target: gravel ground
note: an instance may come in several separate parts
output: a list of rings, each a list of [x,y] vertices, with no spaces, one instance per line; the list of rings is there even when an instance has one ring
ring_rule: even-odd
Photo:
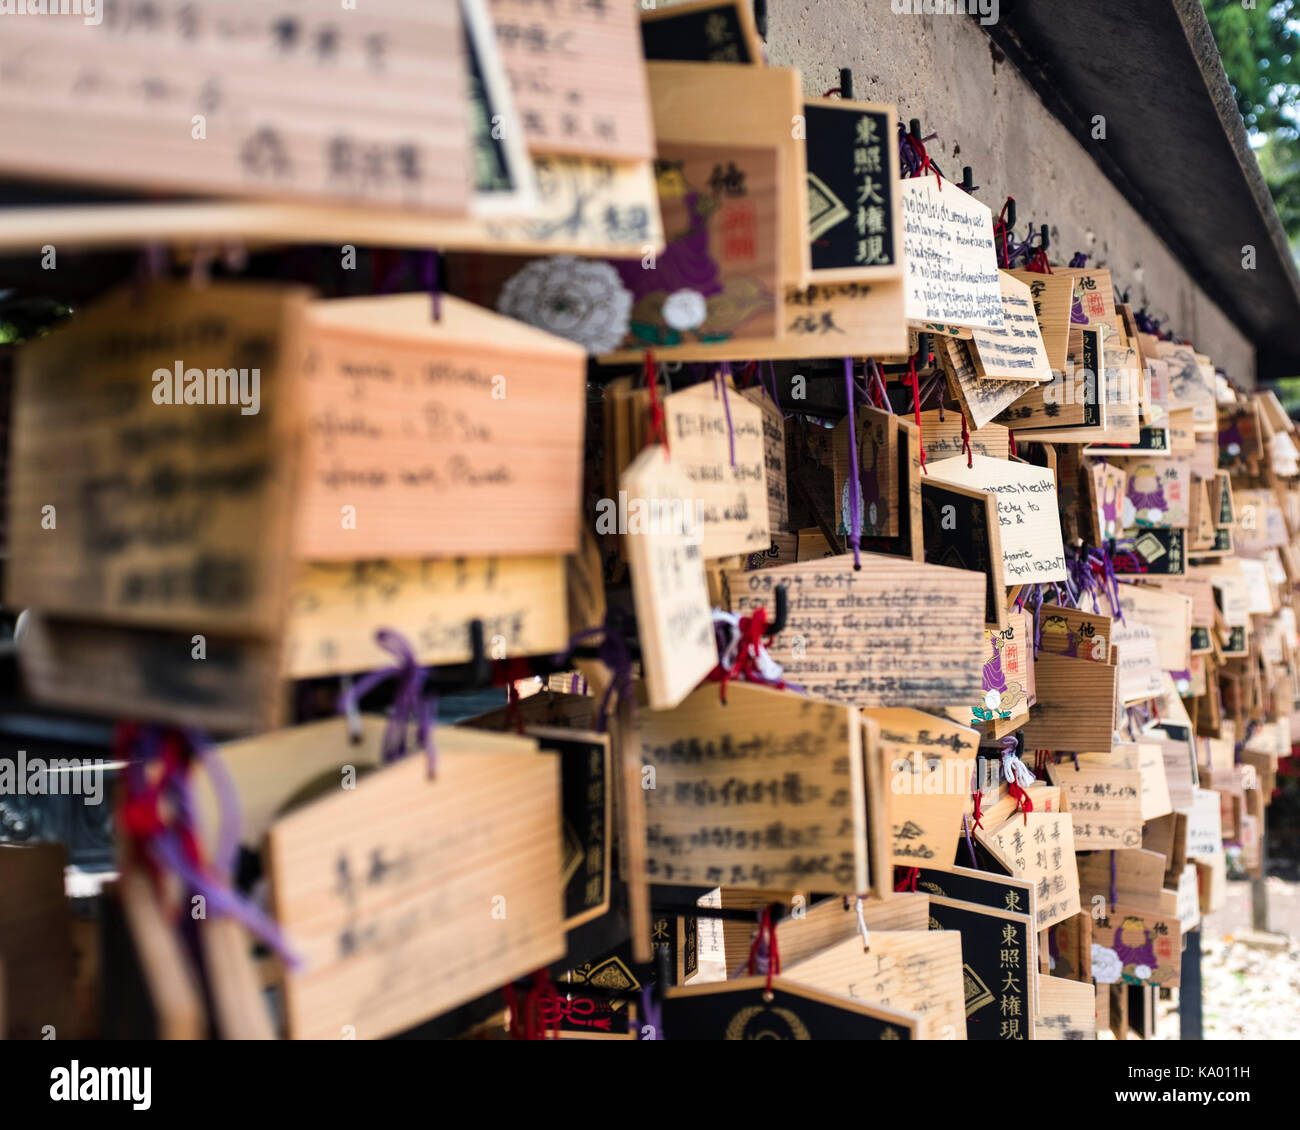
[[[1246,944],[1235,939],[1252,932],[1251,887],[1249,881],[1228,881],[1226,906],[1203,921],[1202,961],[1204,1038],[1208,1040],[1256,1039],[1300,1039],[1300,883],[1285,872],[1268,877],[1267,888],[1270,932],[1286,937],[1287,948],[1274,950]]]

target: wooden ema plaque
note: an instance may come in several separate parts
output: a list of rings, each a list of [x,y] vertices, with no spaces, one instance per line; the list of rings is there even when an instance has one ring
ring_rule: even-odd
[[[1004,325],[999,329],[977,329],[972,332],[971,356],[980,377],[989,380],[999,379],[1044,382],[1050,379],[1051,369],[1040,332],[1030,288],[1006,271],[998,271]]]
[[[159,283],[141,299],[129,287],[115,291],[48,336],[22,347],[16,369],[9,504],[11,566],[7,571],[7,599],[16,607],[35,606],[52,614],[140,626],[270,637],[283,617],[294,419],[291,333],[305,290],[242,282],[198,288]]]
[[[1085,656],[1092,646],[1082,641],[1069,642],[1073,630],[1067,627],[1058,637],[1066,647],[1082,648],[1076,656],[1042,649],[1034,665],[1036,702],[1023,727],[1027,747],[1055,750],[1071,748],[1085,749],[1110,748],[1118,691],[1118,667],[1107,660],[1097,661]],[[1066,622],[1053,623],[1054,633],[1060,631]]]
[[[631,738],[640,745],[646,821],[646,875],[652,883],[704,886],[769,887],[809,884],[819,890],[868,891],[868,825],[862,724],[855,709],[757,685],[733,682],[726,687],[727,704],[721,703],[718,686],[706,683],[672,711],[636,711]]]
[[[781,321],[781,238],[780,153],[774,146],[674,142],[661,138],[656,166],[659,201],[665,232],[665,248],[648,271],[639,260],[625,260],[620,271],[623,284],[634,296],[628,334],[620,350],[605,359],[612,361],[632,358],[650,346],[661,360],[704,360],[721,345],[729,358],[747,353],[750,341],[764,341],[779,336]]]
[[[962,413],[949,410],[941,415],[937,408],[921,412],[921,424],[927,460],[939,461],[951,457],[964,456],[962,437]],[[1006,460],[1009,455],[1008,429],[1000,425],[991,423],[979,428],[967,428],[969,443],[973,454]]]
[[[1028,286],[1039,326],[1042,343],[1051,369],[1061,371],[1065,369],[1068,350],[1073,292],[1072,280],[1060,274],[1047,275],[1021,269],[1002,272]]]
[[[505,71],[509,77],[527,145],[532,150],[545,153],[568,153],[609,160],[649,159],[655,155],[640,27],[634,7],[601,3],[561,5],[546,11],[543,20],[528,0],[491,0],[489,7]]]
[[[1053,784],[1061,787],[1067,799],[1073,821],[1076,850],[1111,850],[1140,847],[1142,840],[1142,773],[1135,765],[1131,768],[1083,763],[1076,766],[1069,759],[1048,765],[1048,775]]]
[[[802,985],[790,977],[775,977],[769,994],[766,977],[748,977],[719,983],[668,989],[663,1006],[663,1022],[666,1034],[673,1040],[910,1040],[918,1038],[919,1017],[915,1014],[856,1001]]]
[[[918,869],[917,886],[918,892],[1033,918],[1035,896],[1032,882],[1014,877],[954,865],[930,868],[922,867]]]
[[[981,429],[996,417],[1001,417],[1010,406],[1034,386],[1022,381],[987,379],[981,376],[974,363],[969,342],[950,336],[941,336],[936,339],[936,352],[942,365],[951,394],[976,430]]]
[[[922,1018],[917,1035],[919,1039],[966,1039],[966,1026],[963,1005],[963,937],[924,931],[871,931],[865,944],[861,935],[843,940],[795,964],[783,965],[783,974],[793,981],[871,1005],[914,1013]]]
[[[913,422],[892,416],[897,448],[896,466],[893,472],[895,483],[891,497],[899,499],[897,535],[863,535],[860,548],[865,552],[909,558],[918,563],[924,561],[924,547],[922,509],[921,431]],[[847,532],[849,520],[841,508],[841,519]],[[841,493],[841,504],[845,501]]]
[[[1039,992],[1039,1010],[1035,1020],[1034,1030],[1036,1040],[1092,1040],[1096,1038],[1097,1025],[1096,1010],[1096,989],[1095,985],[1057,977],[1043,976],[1038,978]]]
[[[950,716],[959,717],[973,726],[983,725],[992,737],[1018,728],[1037,699],[1033,666],[1035,631],[1033,617],[1028,613],[1012,609],[1006,618],[1004,627],[986,626],[980,695],[961,707],[949,709]]]
[[[955,326],[1001,329],[1004,324],[990,208],[964,192],[943,192],[935,176],[926,175],[903,180],[897,185],[901,195],[902,235],[906,269],[906,318],[911,322],[940,322]]]
[[[891,413],[860,406],[855,411],[858,476],[859,534],[866,537],[893,537],[898,535],[900,526],[898,499],[900,446],[896,416]],[[846,538],[851,525],[851,474],[852,460],[849,448],[848,416],[832,430],[835,495],[839,505],[837,533]]]
[[[683,504],[690,505],[691,486],[679,463],[674,465],[664,447],[655,443],[641,451],[620,478],[621,493],[651,511],[639,530],[630,521],[625,543],[631,576],[645,681],[651,710],[670,708],[680,703],[719,662],[702,552],[703,533],[696,517],[687,513]]]
[[[863,716],[879,725],[883,772],[889,788],[889,815],[892,833],[892,862],[899,866],[937,865],[955,858],[961,836],[961,819],[970,794],[970,785],[979,739],[977,731],[953,721],[908,707],[864,709]]]
[[[769,548],[771,539],[762,410],[727,386],[724,392],[721,379],[717,383],[707,381],[672,394],[664,402],[671,468],[685,476],[702,539],[700,549],[704,559],[724,558]]]
[[[452,215],[464,215],[470,200],[469,125],[460,9],[456,0],[390,0],[382,6],[358,6],[340,21],[337,9],[271,11],[258,0],[230,0],[217,11],[176,0],[160,0],[147,20],[116,6],[105,6],[94,25],[74,17],[10,20],[5,41],[12,50],[0,88],[16,115],[0,142],[0,169],[21,175],[168,191],[360,204]]]
[[[901,227],[895,107],[842,99],[807,99],[803,104],[811,255],[811,280],[817,283],[848,282],[903,276],[903,264],[899,246]]]
[[[785,678],[817,696],[860,706],[913,706],[937,708],[975,696],[979,688],[985,607],[985,580],[975,573],[864,553],[860,571],[854,571],[852,554],[752,572],[725,572],[731,610],[746,615],[762,604],[772,616],[777,585],[788,585],[789,611],[786,628],[773,638],[768,651],[785,670]]]
[[[735,63],[763,65],[764,55],[750,3],[746,0],[696,0],[666,8],[641,10],[641,30],[645,59],[650,60]]]
[[[1033,1021],[1037,1000],[1036,934],[1032,919],[1028,915],[933,895],[930,900],[930,929],[939,936],[960,937],[966,1039],[1017,1041],[1035,1038]]]
[[[1079,912],[1079,887],[1074,851],[1073,827],[1070,813],[1039,811],[1016,814],[999,826],[988,829],[977,829],[974,834],[1002,866],[1006,867],[1011,874],[1034,882],[1036,900],[1036,929],[1041,930]]]
[[[429,780],[425,757],[419,751],[276,820],[269,830],[268,867],[276,918],[305,960],[304,969],[285,973],[285,1012],[289,1038],[384,1038],[444,1012],[563,956],[565,914],[558,819],[561,808],[559,757],[538,751],[535,740],[443,726],[435,730],[436,778]]]
[[[725,146],[776,148],[777,155],[770,189],[778,202],[779,227],[778,280],[796,287],[808,283],[810,264],[806,148],[804,140],[796,136],[792,124],[802,108],[799,72],[794,68],[758,67],[718,67],[700,63],[651,61],[646,65],[658,152],[662,162],[665,143],[708,147],[716,151]]]
[[[565,615],[565,559],[557,556],[533,556],[316,562],[299,565],[291,588],[284,654],[285,676],[303,678],[370,670],[385,665],[391,658],[374,640],[377,629],[400,623],[420,665],[462,663],[471,659],[470,621],[481,620],[486,650],[493,659],[563,652],[571,633]]]
[[[1177,917],[1161,915],[1144,908],[1120,905],[1107,908],[1106,913],[1092,923],[1093,951],[1093,977],[1099,984],[1121,982],[1127,985],[1153,985],[1165,988],[1177,988],[1181,980],[1181,928]]]
[[[1007,620],[1006,594],[997,496],[993,493],[930,480],[927,476],[922,482],[923,537],[926,563],[971,571],[984,578],[986,591],[985,626],[1001,627]]]
[[[785,969],[810,957],[851,936],[861,939],[861,926],[864,921],[869,931],[923,931],[927,929],[928,897],[919,894],[892,893],[885,899],[862,899],[860,920],[857,899],[846,900],[842,897],[810,898],[807,892],[724,888],[715,897],[723,908],[757,910],[776,901],[790,906],[807,905],[802,918],[786,917],[779,920],[776,927],[778,947]],[[734,973],[746,963],[757,929],[753,925],[728,921],[723,924],[723,944],[726,968]]]
[[[789,523],[789,505],[786,466],[786,432],[784,414],[765,387],[751,387],[740,390],[742,396],[759,407],[762,413],[765,472],[768,496],[769,525],[774,534],[786,530]]]
[[[359,207],[204,200],[174,202],[15,207],[0,212],[0,247],[37,250],[46,243],[133,247],[144,241],[166,239],[180,243],[259,238],[277,244],[285,241],[404,248],[435,245],[444,249],[475,250],[498,254],[507,249],[518,254],[639,257],[647,246],[660,250],[664,242],[651,161],[613,162],[588,157],[537,154],[530,159],[537,188],[536,203],[528,216],[505,216],[495,206],[497,194],[478,193],[474,205],[475,215],[429,216]]]
[[[936,482],[993,494],[996,500],[1002,560],[1002,581],[1006,584],[1025,584],[1066,580],[1067,573],[1059,518],[1055,477],[1051,469],[975,456],[969,460],[959,457],[928,464],[929,478]]]
[[[178,632],[60,619],[29,608],[19,660],[27,692],[34,700],[75,712],[93,712],[108,716],[128,714],[140,719],[223,734],[262,730],[281,724],[285,705],[280,681],[280,649],[276,641],[209,636],[200,642],[190,631]]]
[[[512,555],[573,553],[578,547],[582,440],[585,403],[585,356],[580,346],[444,294],[440,321],[432,321],[427,295],[417,294],[343,299],[312,304],[304,320],[308,343],[301,376],[307,407],[296,540],[297,556],[310,560],[493,554],[505,549]]]

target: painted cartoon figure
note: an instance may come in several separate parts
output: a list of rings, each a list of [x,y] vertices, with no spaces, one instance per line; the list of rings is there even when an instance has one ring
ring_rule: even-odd
[[[1119,927],[1114,931],[1113,949],[1122,964],[1123,971],[1122,979],[1130,984],[1157,983],[1156,973],[1160,964],[1150,932],[1141,918],[1134,916],[1126,916]]]
[[[1071,629],[1065,617],[1055,613],[1044,618],[1042,628],[1042,636],[1043,650],[1053,653],[1078,658],[1079,635]]]
[[[683,208],[686,216],[667,234],[666,245],[651,272],[642,268],[641,260],[612,260],[613,266],[635,300],[629,324],[630,333],[639,343],[673,346],[687,340],[714,342],[729,340],[747,321],[774,308],[774,298],[758,278],[739,275],[724,280],[723,266],[714,250],[714,228],[727,213],[719,195],[691,184],[679,162],[661,162],[656,170],[656,186],[661,202],[672,204],[673,215]]]
[[[1002,664],[1002,652],[1006,641],[999,635],[992,638],[993,655],[984,664],[982,675],[982,687],[985,693],[983,707],[973,708],[974,720],[990,721],[996,718],[1004,720],[1011,718],[1011,711],[1024,696],[1024,689],[1019,682],[1007,682]]]
[[[1150,526],[1160,522],[1169,505],[1165,496],[1159,473],[1153,464],[1143,462],[1132,473],[1129,481],[1128,498],[1135,512],[1136,524]]]

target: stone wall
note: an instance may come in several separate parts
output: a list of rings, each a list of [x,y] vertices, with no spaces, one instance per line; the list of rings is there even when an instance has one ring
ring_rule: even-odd
[[[852,68],[855,98],[896,104],[902,121],[919,117],[924,134],[938,133],[929,150],[945,171],[959,180],[962,165],[972,165],[979,198],[997,212],[1008,194],[1016,197],[1019,235],[1024,235],[1026,222],[1050,224],[1051,257],[1060,263],[1079,250],[1090,255],[1089,263],[1110,268],[1118,290],[1178,334],[1185,335],[1240,384],[1255,384],[1255,349],[1196,282],[1009,62],[1005,61],[975,20],[965,15],[894,14],[889,0],[769,0],[767,50],[771,65],[799,67],[806,93],[818,96],[839,85],[839,67]],[[1170,191],[1190,191],[1189,181],[1171,178]]]

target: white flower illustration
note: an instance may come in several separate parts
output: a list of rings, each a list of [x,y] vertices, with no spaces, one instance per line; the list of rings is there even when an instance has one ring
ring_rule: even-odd
[[[1119,981],[1122,974],[1122,963],[1113,948],[1104,947],[1097,943],[1093,943],[1091,947],[1092,972],[1094,982],[1101,984],[1107,984]]]
[[[707,316],[707,306],[705,298],[697,291],[688,288],[675,291],[665,299],[662,308],[662,315],[666,324],[674,330],[683,331],[695,329],[703,323]]]
[[[507,281],[498,298],[497,307],[500,313],[578,343],[593,354],[610,352],[621,344],[627,333],[633,299],[613,267],[604,261],[580,260],[570,256],[534,260]]]
[[[1144,981],[1148,980],[1152,976],[1152,971],[1150,967],[1144,964],[1139,964],[1134,969],[1134,974],[1139,980]]]

